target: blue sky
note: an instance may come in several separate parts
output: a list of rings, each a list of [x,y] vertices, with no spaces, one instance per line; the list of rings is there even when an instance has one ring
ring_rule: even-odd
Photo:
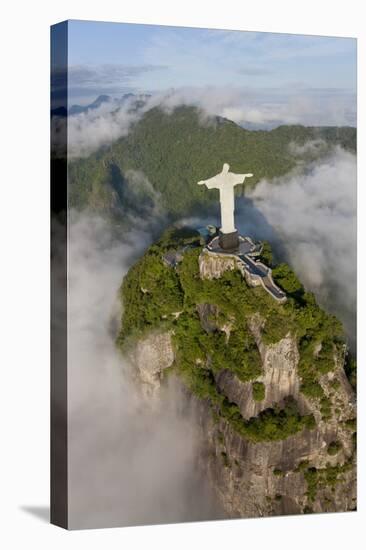
[[[227,31],[101,22],[69,21],[69,90],[71,102],[87,103],[100,93],[118,96],[128,91],[153,93],[171,89],[217,87],[222,89],[241,89],[254,94],[263,102],[283,105],[297,97],[307,100],[321,102],[325,107],[329,99],[333,119],[338,108],[344,109],[344,120],[355,120],[356,66],[356,40],[352,38],[340,38],[237,31]]]

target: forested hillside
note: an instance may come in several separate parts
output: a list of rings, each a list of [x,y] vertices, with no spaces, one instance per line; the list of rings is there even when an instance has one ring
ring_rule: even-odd
[[[171,227],[161,236],[129,270],[121,285],[121,327],[117,343],[132,363],[136,377],[147,391],[157,391],[171,376],[183,383],[200,411],[197,422],[202,434],[204,453],[204,472],[230,517],[256,517],[270,515],[353,510],[356,502],[356,419],[355,396],[344,371],[347,352],[341,323],[319,307],[313,294],[306,291],[294,272],[285,263],[272,265],[274,281],[287,293],[287,303],[279,304],[261,287],[250,287],[237,269],[232,269],[223,256],[204,255],[198,232],[192,229]],[[168,251],[180,252],[180,259],[174,268],[163,260]],[[265,253],[266,261],[271,262],[271,250],[267,242]],[[164,358],[157,363],[152,358],[159,356],[164,345]]]
[[[71,161],[69,165],[69,199],[71,207],[82,208],[87,206],[100,212],[117,215],[128,202],[129,170],[143,172],[155,190],[161,194],[162,207],[174,218],[191,213],[202,212],[202,208],[216,198],[216,193],[195,184],[198,180],[209,178],[220,171],[224,162],[228,162],[233,172],[251,172],[255,175],[245,185],[254,185],[264,177],[270,179],[287,173],[299,162],[308,162],[327,154],[332,146],[338,144],[349,151],[356,151],[356,129],[349,127],[323,127],[281,126],[270,131],[259,131],[247,130],[228,120],[217,117],[210,120],[204,119],[195,107],[178,107],[170,115],[157,108],[151,109],[134,125],[127,136],[119,139],[112,145],[86,158]],[[312,146],[301,147],[310,141]]]

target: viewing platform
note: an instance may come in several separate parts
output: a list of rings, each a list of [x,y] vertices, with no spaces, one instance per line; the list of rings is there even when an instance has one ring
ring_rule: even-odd
[[[272,270],[256,258],[261,252],[262,248],[262,244],[255,244],[250,237],[246,237],[239,235],[238,240],[238,246],[234,249],[229,250],[221,248],[219,240],[219,236],[215,236],[212,240],[207,243],[204,251],[211,256],[217,255],[236,259],[237,266],[248,284],[253,287],[261,285],[277,302],[284,303],[287,299],[286,295],[274,282],[272,276]]]

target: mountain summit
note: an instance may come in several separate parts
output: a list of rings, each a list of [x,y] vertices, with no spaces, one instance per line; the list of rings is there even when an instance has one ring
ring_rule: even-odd
[[[129,271],[123,282],[120,293],[123,309],[118,345],[128,357],[146,396],[158,400],[160,391],[171,375],[184,385],[189,401],[198,411],[196,419],[201,436],[201,453],[199,460],[202,476],[208,479],[228,517],[254,517],[270,515],[350,510],[355,508],[356,495],[355,466],[355,396],[344,370],[347,353],[340,324],[335,317],[324,312],[316,303],[313,295],[307,292],[286,264],[273,265],[269,243],[261,247],[261,261],[271,265],[274,281],[288,297],[284,303],[274,300],[261,286],[253,287],[248,284],[235,263],[228,258],[207,253],[207,245],[195,229],[173,227],[162,236]]]

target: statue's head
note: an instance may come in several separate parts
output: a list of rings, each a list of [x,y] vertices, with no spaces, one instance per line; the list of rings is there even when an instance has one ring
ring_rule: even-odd
[[[224,163],[222,172],[227,173],[229,171],[230,167],[228,163]]]

